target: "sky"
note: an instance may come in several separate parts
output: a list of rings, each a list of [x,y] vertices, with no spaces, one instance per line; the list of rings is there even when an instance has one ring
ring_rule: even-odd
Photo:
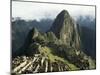
[[[69,5],[57,4],[53,4],[41,3],[27,2],[17,2],[13,1],[12,4],[12,17],[21,17],[22,19],[31,20],[36,19],[37,20],[41,20],[43,18],[48,18],[52,19],[56,18],[57,15],[63,10],[67,10],[71,16],[75,19],[81,15],[82,16],[88,16],[86,15],[93,17],[95,17],[95,7],[93,6],[87,6],[73,5]]]

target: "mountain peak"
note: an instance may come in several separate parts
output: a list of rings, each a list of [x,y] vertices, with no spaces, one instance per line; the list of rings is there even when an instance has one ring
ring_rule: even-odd
[[[59,34],[62,29],[65,25],[68,25],[66,23],[70,20],[70,16],[67,10],[62,10],[57,16],[51,28],[50,27],[50,31],[54,32],[57,37],[60,38],[60,35]]]
[[[65,15],[69,15],[69,14],[67,10],[63,10],[59,13]]]
[[[60,18],[64,20],[65,18],[69,18],[70,16],[67,10],[63,10],[58,14],[57,18]]]
[[[70,46],[77,47],[75,46],[76,44],[79,48],[80,40],[78,33],[77,26],[77,25],[74,21],[70,15],[67,10],[62,10],[57,16],[51,28],[51,31],[55,34],[58,39],[62,41],[63,44],[65,44],[70,47]]]

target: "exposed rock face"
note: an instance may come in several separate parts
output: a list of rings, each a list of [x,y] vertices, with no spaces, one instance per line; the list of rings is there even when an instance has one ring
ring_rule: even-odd
[[[80,38],[78,32],[77,25],[74,20],[73,20],[69,14],[66,10],[64,10],[59,14],[58,15],[55,20],[53,24],[53,25],[50,30],[55,34],[57,38],[61,40],[63,44],[67,44],[65,45],[70,46],[77,48],[81,47],[80,46]]]

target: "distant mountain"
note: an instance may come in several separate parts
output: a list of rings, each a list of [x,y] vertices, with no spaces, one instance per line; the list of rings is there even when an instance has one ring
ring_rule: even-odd
[[[92,29],[88,27],[82,26],[80,27],[81,29],[81,34],[80,38],[81,36],[82,46],[84,47],[82,47],[85,53],[90,56],[94,59],[96,59],[96,32],[95,28],[93,29]]]
[[[26,21],[24,20],[19,19],[12,22],[12,51],[15,52],[17,50],[24,44],[25,38],[30,30],[30,29]]]
[[[80,70],[95,69],[96,67],[95,60],[94,60],[89,56],[83,52],[85,50],[82,50],[81,45],[82,42],[81,41],[80,35],[81,35],[80,31],[79,26],[71,17],[68,12],[69,11],[64,10],[60,12],[54,21],[53,24],[50,29],[46,32],[42,32],[37,29],[38,28],[33,27],[29,32],[26,38],[23,46],[17,51],[16,52],[15,56],[12,61],[13,61],[12,66],[13,71],[11,72],[24,73],[35,73],[48,72],[52,72],[65,71]],[[17,66],[20,62],[20,64],[17,68]]]
[[[86,16],[84,17],[80,16],[77,20],[77,22],[79,25],[80,32],[81,36],[80,34],[81,39],[84,52],[88,55],[95,59],[96,59],[96,19],[94,18],[89,17],[91,16]]]
[[[33,20],[31,20],[27,21],[22,19],[18,17],[19,18],[15,18],[15,20],[13,17],[12,24],[12,51],[15,52],[17,50],[24,44],[26,37],[31,29],[34,27],[38,29],[39,31],[46,32],[51,26],[53,21],[50,19],[43,19],[39,21]]]

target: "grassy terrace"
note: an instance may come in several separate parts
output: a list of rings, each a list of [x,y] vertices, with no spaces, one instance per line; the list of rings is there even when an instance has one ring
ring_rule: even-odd
[[[64,65],[65,63],[67,67],[68,65],[70,69],[68,70],[78,70],[80,68],[78,68],[74,65],[69,62],[70,61],[65,60],[65,59],[53,54],[52,51],[52,49],[48,47],[44,46],[46,47],[40,47],[40,53],[47,57],[51,62],[55,62],[60,61],[64,63]]]

